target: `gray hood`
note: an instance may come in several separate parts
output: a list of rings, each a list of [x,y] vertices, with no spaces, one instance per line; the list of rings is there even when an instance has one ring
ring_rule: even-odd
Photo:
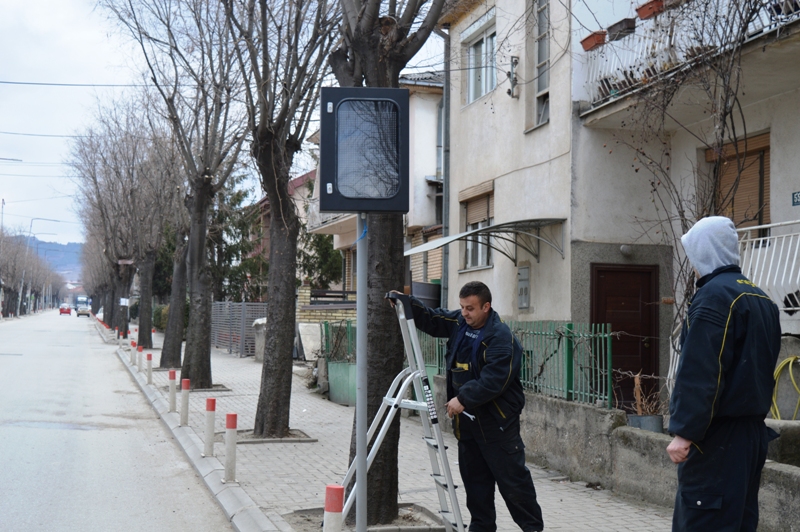
[[[681,238],[681,242],[692,265],[698,272],[701,277],[706,275],[721,267],[731,265],[739,265],[738,237],[733,223],[728,217],[714,216],[701,219]]]

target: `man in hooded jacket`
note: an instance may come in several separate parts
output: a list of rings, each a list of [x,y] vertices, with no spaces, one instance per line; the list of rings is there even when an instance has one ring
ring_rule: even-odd
[[[678,483],[673,520],[673,531],[755,531],[758,523],[758,492],[761,472],[765,463],[768,441],[777,435],[765,426],[764,420],[769,410],[774,384],[773,374],[780,348],[780,326],[777,306],[756,285],[742,275],[739,265],[738,240],[733,222],[726,217],[709,217],[700,220],[680,239],[698,278],[697,290],[690,303],[682,331],[680,361],[671,398],[669,430],[675,437],[666,449],[671,459],[678,467]]]

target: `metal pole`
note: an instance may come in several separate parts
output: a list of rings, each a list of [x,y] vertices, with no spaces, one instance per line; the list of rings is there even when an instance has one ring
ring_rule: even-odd
[[[239,353],[239,357],[244,357],[246,353],[245,352],[245,346],[246,324],[246,302],[242,300],[241,307],[241,319],[240,330]]]
[[[356,359],[357,383],[356,408],[356,532],[367,532],[367,433],[368,429],[367,416],[367,386],[368,380],[367,367],[367,267],[368,248],[366,234],[367,226],[366,213],[360,213],[358,217],[357,234],[361,236],[357,242],[357,318]]]

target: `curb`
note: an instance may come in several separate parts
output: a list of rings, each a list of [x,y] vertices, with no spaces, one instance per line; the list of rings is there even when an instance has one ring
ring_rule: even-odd
[[[293,532],[291,526],[278,514],[270,512],[268,517],[237,483],[223,483],[224,475],[224,465],[215,457],[202,457],[204,443],[190,426],[179,426],[180,417],[178,412],[169,412],[169,404],[160,393],[156,391],[155,386],[146,384],[146,378],[131,366],[124,350],[119,348],[115,350],[119,359],[135,381],[156,413],[177,442],[189,461],[227,517],[237,532]]]

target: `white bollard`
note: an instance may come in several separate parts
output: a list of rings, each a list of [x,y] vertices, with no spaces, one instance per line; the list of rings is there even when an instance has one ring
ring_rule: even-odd
[[[176,370],[169,370],[169,412],[176,412]]]
[[[344,487],[340,485],[327,485],[326,489],[323,528],[323,532],[341,532],[343,523],[343,516],[342,516],[344,497]]]
[[[189,395],[190,389],[190,379],[182,379],[181,384],[181,400],[180,423],[181,426],[188,426]]]
[[[216,398],[207,398],[206,403],[206,424],[204,448],[204,452],[202,456],[207,457],[213,456],[215,420],[215,416]]]
[[[226,429],[225,440],[226,450],[224,483],[229,482],[236,482],[235,475],[236,450],[237,432],[237,414],[229,412],[226,416]]]
[[[146,355],[147,369],[147,384],[153,385],[152,376],[152,355],[153,354],[149,353]]]
[[[136,350],[132,348],[128,351],[130,351],[130,362],[131,366],[135,365],[136,363]],[[133,342],[130,343],[133,344]]]
[[[137,371],[140,372],[142,371],[142,366],[143,350],[142,346],[138,346],[137,349]]]

